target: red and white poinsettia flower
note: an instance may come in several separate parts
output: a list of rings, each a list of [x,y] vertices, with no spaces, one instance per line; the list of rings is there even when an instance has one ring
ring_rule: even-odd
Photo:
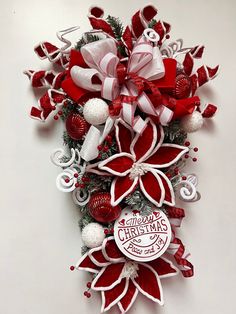
[[[111,203],[114,207],[118,204],[139,185],[142,192],[155,206],[160,207],[164,203],[170,206],[175,206],[175,197],[173,188],[171,182],[162,170],[167,168],[176,163],[182,156],[188,152],[188,148],[180,145],[168,143],[163,143],[164,137],[164,131],[161,125],[155,125],[151,118],[146,118],[146,127],[142,134],[134,133],[130,126],[122,120],[118,119],[115,124],[116,134],[116,138],[119,149],[119,153],[114,155],[99,163],[98,167],[116,176],[113,181],[111,187]]]
[[[100,247],[92,249],[81,258],[77,264],[76,269],[83,270],[97,274],[92,282],[91,289],[97,291],[101,291],[102,299],[101,313],[108,310],[113,306],[117,304],[122,314],[123,313],[127,312],[133,304],[139,292],[156,303],[163,305],[163,294],[160,279],[176,275],[179,273],[178,269],[168,260],[166,258],[162,257],[152,261],[143,263],[134,261],[128,259],[121,253],[116,244],[113,236],[112,236],[105,239]]]

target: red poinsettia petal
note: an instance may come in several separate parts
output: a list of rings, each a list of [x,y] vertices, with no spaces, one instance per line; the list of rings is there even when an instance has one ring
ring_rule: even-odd
[[[127,153],[119,153],[121,154],[116,154],[99,163],[99,169],[105,170],[114,175],[119,176],[126,176],[130,171],[134,162],[133,159],[132,155],[131,155]]]
[[[166,205],[174,206],[175,204],[175,196],[173,187],[170,181],[166,175],[162,172],[158,170],[155,171],[159,174],[159,176],[162,181],[163,187],[164,187],[165,195],[163,203],[168,204]]]
[[[178,270],[172,263],[172,262],[162,257],[155,260],[146,263],[150,266],[155,270],[160,278],[164,278],[176,275],[180,272]]]
[[[131,151],[132,155],[136,156],[136,161],[140,161],[140,162],[146,159],[150,154],[154,148],[155,145],[157,141],[157,129],[155,125],[152,121],[152,120],[148,118],[148,119],[145,120],[146,124],[144,131],[140,134],[137,133],[134,138],[131,144]]]
[[[100,270],[102,268],[93,263],[88,254],[89,253],[85,254],[84,254],[78,262],[76,266],[76,269],[82,270],[94,273],[98,273]]]
[[[115,286],[115,287],[111,289],[106,291],[102,291],[102,305],[101,312],[103,312],[108,311],[111,307],[119,302],[119,300],[123,298],[127,291],[129,282],[128,278],[123,278],[120,283]]]
[[[91,287],[93,290],[104,291],[112,289],[115,286],[122,280],[121,274],[125,264],[123,263],[118,263],[114,264],[111,264],[103,268],[95,278],[92,283]]]
[[[138,178],[136,178],[133,180],[128,177],[130,176],[127,176],[123,177],[117,177],[117,178],[113,180],[111,187],[111,205],[114,206],[118,205],[123,199],[125,197],[131,193],[137,184],[138,180]]]
[[[162,144],[162,146],[151,156],[145,161],[145,164],[149,165],[154,168],[164,168],[168,167],[178,161],[182,156],[188,152],[188,148],[186,147],[175,144]]]
[[[129,280],[129,284],[128,289],[126,293],[122,299],[118,302],[118,305],[120,309],[121,313],[125,313],[126,312],[130,309],[134,302],[138,294],[138,290],[131,280]]]
[[[138,276],[133,279],[132,279],[134,284],[141,293],[153,301],[163,305],[162,293],[162,289],[159,277],[158,276],[154,269],[147,264],[139,263],[139,265]]]
[[[120,118],[115,125],[116,133],[116,138],[120,153],[121,152],[125,152],[130,153],[130,148],[133,137],[133,131],[129,125],[122,120]]]
[[[107,261],[108,260],[110,262],[118,262],[125,261],[124,256],[118,248],[118,247],[116,244],[113,236],[107,238],[103,241],[102,250],[103,254]]]
[[[110,263],[111,262],[107,261],[103,254],[102,249],[103,248],[99,247],[97,248],[91,249],[88,254],[92,262],[96,265],[100,267],[103,267],[109,265]]]
[[[149,171],[144,175],[139,178],[139,181],[140,187],[144,195],[154,204],[159,207],[161,206],[164,200],[165,192],[163,184],[161,179],[157,173],[151,170],[152,171]]]

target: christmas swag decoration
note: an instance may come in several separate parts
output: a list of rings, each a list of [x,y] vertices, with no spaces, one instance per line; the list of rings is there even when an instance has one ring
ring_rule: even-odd
[[[197,175],[186,173],[185,166],[190,161],[196,162],[198,148],[192,146],[187,138],[188,133],[195,132],[204,126],[205,120],[213,117],[218,107],[212,104],[205,104],[197,93],[199,88],[217,75],[219,67],[211,68],[204,65],[196,67],[195,61],[202,58],[204,47],[200,45],[189,48],[184,47],[182,39],[170,40],[170,24],[157,19],[157,10],[153,5],[148,5],[134,14],[130,25],[124,28],[119,18],[109,16],[105,19],[103,8],[91,7],[88,17],[93,29],[83,34],[74,47],[68,39],[68,34],[80,28],[74,27],[58,32],[57,36],[62,44],[58,47],[48,42],[42,42],[33,49],[39,57],[50,61],[53,69],[37,71],[29,70],[23,72],[28,76],[33,87],[44,91],[38,101],[38,106],[32,107],[30,116],[44,122],[52,117],[65,123],[63,139],[66,147],[57,149],[51,155],[51,161],[62,169],[56,179],[57,188],[64,192],[72,192],[73,200],[81,212],[80,226],[82,233],[82,256],[78,263],[69,269],[83,270],[92,274],[84,295],[90,299],[92,290],[101,293],[102,300],[101,313],[116,305],[122,314],[128,311],[140,293],[158,304],[163,305],[163,296],[161,281],[181,272],[184,277],[193,277],[193,266],[188,259],[189,255],[177,235],[177,231],[185,214],[184,209],[179,207],[178,200],[189,202],[197,201],[200,197],[197,187]]]

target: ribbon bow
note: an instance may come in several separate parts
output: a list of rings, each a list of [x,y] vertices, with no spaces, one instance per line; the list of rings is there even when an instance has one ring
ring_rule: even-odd
[[[127,123],[133,127],[136,132],[141,133],[145,126],[144,120],[139,116],[135,116],[135,111],[138,105],[140,110],[148,114],[159,118],[160,123],[166,125],[171,119],[174,113],[169,109],[160,103],[156,108],[143,89],[146,83],[154,96],[160,95],[159,91],[151,82],[164,77],[165,73],[165,68],[163,63],[161,54],[158,47],[153,45],[146,37],[141,36],[136,43],[128,61],[127,69],[123,65],[123,79],[121,79],[120,70],[123,64],[120,63],[120,59],[117,55],[117,47],[115,41],[109,38],[90,43],[81,48],[81,53],[85,62],[90,68],[84,68],[77,66],[73,66],[70,73],[73,81],[78,86],[86,90],[93,92],[101,92],[101,96],[107,100],[114,101],[118,98],[121,104],[123,118]]]

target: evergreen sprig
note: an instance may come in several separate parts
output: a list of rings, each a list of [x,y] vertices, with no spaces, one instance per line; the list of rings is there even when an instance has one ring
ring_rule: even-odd
[[[173,143],[181,145],[183,145],[187,137],[187,133],[182,130],[179,120],[175,120],[167,126],[165,127],[164,128],[165,137],[164,142]]]
[[[87,37],[82,37],[76,44],[75,48],[76,50],[80,50],[82,47],[88,43],[89,43],[100,40],[101,39],[98,35],[88,34],[84,36],[86,36]]]
[[[108,15],[107,19],[106,19],[107,21],[110,25],[112,29],[117,40],[120,40],[122,37],[124,29],[123,25],[119,18],[118,18]]]
[[[152,28],[157,24],[157,20],[153,19],[149,22],[148,27],[148,28]]]

